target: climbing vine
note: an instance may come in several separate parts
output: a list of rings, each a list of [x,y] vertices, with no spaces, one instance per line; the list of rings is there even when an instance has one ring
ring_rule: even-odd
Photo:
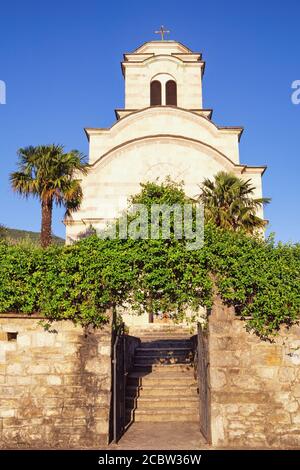
[[[186,239],[177,240],[172,234],[168,240],[156,239],[102,239],[94,234],[70,246],[53,246],[43,250],[37,247],[20,245],[12,245],[0,240],[0,312],[38,313],[51,320],[68,319],[81,324],[99,326],[107,321],[107,308],[129,304],[138,312],[150,310],[155,314],[167,312],[173,314],[174,318],[181,318],[187,308],[196,312],[200,306],[211,308],[213,300],[213,282],[225,302],[234,306],[237,314],[245,318],[249,326],[261,335],[269,335],[277,331],[281,324],[288,325],[299,319],[300,305],[300,245],[275,244],[272,238],[266,240],[224,230],[209,224],[205,226],[204,246],[197,250],[186,250]],[[159,185],[152,183],[143,185],[141,192],[131,201],[146,204],[155,203],[183,204],[188,201],[180,185],[168,182]]]

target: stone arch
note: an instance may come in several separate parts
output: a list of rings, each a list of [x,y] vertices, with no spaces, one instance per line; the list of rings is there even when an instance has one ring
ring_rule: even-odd
[[[211,121],[205,117],[181,108],[172,106],[156,106],[141,109],[133,112],[116,122],[111,128],[109,132],[116,145],[129,141],[134,134],[137,138],[165,133],[174,135],[174,128],[182,137],[191,138],[201,141],[206,142],[224,154],[234,162],[238,164],[239,160],[238,155],[238,149],[236,145],[237,139],[237,135],[228,135],[221,130]],[[109,150],[107,146],[103,153]]]
[[[211,158],[221,164],[226,171],[232,171],[240,173],[241,166],[234,163],[227,156],[211,145],[199,140],[178,135],[164,134],[156,134],[158,135],[153,135],[132,139],[114,147],[97,159],[92,165],[92,167],[96,168],[102,164],[106,164],[109,160],[114,158],[116,154],[119,150],[126,151],[126,148],[146,143],[150,141],[155,141],[159,142],[168,141],[176,142],[177,145],[198,148],[203,147],[210,154]]]
[[[151,78],[150,85],[150,106],[164,105],[173,105],[174,100],[174,92],[171,98],[173,98],[172,103],[169,103],[171,95],[167,100],[167,83],[175,83],[176,93],[176,105],[177,103],[177,85],[174,76],[168,73],[157,73]],[[159,94],[160,98],[160,103],[158,103],[159,99],[155,99],[156,95],[154,95],[154,100],[153,97],[152,87],[155,93]],[[160,88],[157,84],[157,82],[160,83]],[[170,91],[174,91],[174,89]]]
[[[206,117],[195,113],[180,107],[177,107],[176,109],[162,106],[160,109],[160,113],[164,113],[171,117],[172,115],[176,115],[181,118],[196,123],[201,126],[205,126],[210,134],[217,136],[220,129],[218,127],[215,123]],[[126,127],[130,125],[134,125],[134,123],[143,119],[147,119],[150,114],[157,111],[151,107],[147,107],[132,112],[126,116],[119,120],[115,122],[109,130],[114,133],[118,133]]]

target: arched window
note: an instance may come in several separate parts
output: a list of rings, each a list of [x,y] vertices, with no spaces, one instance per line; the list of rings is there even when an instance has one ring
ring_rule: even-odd
[[[175,81],[171,80],[170,80],[166,82],[166,105],[170,105],[177,106],[177,86]]]
[[[155,80],[151,82],[150,87],[150,106],[158,106],[162,104],[161,89],[161,85],[160,81],[156,80]]]

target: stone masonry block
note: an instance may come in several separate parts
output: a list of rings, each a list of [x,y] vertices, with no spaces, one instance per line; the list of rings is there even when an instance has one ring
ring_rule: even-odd
[[[11,364],[7,365],[7,374],[10,375],[23,375],[24,371],[24,369],[20,363],[14,363],[16,364]]]
[[[100,343],[98,346],[98,351],[101,356],[109,356],[110,358],[111,352],[111,346],[109,345],[104,345]]]
[[[31,335],[27,334],[19,334],[17,338],[17,344],[18,346],[23,348],[25,347],[29,347],[31,344]]]
[[[291,386],[291,392],[293,396],[298,398],[299,396],[300,398],[300,382],[296,383]]]
[[[3,418],[10,418],[15,416],[15,410],[12,408],[0,408],[0,417]]]
[[[54,333],[50,333],[50,332],[45,331],[43,332],[34,334],[32,338],[32,344],[34,348],[34,346],[41,347],[46,347],[53,346],[55,343],[56,337]]]
[[[60,376],[56,375],[50,375],[48,376],[47,377],[47,381],[49,385],[61,385],[62,381],[62,378]]]
[[[220,369],[215,368],[211,370],[210,379],[212,389],[218,389],[223,388],[226,384],[227,381],[226,376],[226,372],[221,369]]]
[[[50,365],[46,364],[33,364],[27,367],[27,373],[35,375],[36,374],[48,374],[50,371]]]
[[[238,366],[239,364],[239,360],[231,351],[227,351],[229,352],[225,354],[220,354],[216,351],[211,351],[210,356],[210,361],[211,367],[231,367]]]

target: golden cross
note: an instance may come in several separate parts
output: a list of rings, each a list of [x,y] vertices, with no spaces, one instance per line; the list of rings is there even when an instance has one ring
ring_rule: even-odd
[[[156,34],[161,34],[161,40],[164,40],[164,36],[165,34],[169,34],[171,32],[168,30],[164,29],[164,26],[162,25],[159,30],[154,32]]]

